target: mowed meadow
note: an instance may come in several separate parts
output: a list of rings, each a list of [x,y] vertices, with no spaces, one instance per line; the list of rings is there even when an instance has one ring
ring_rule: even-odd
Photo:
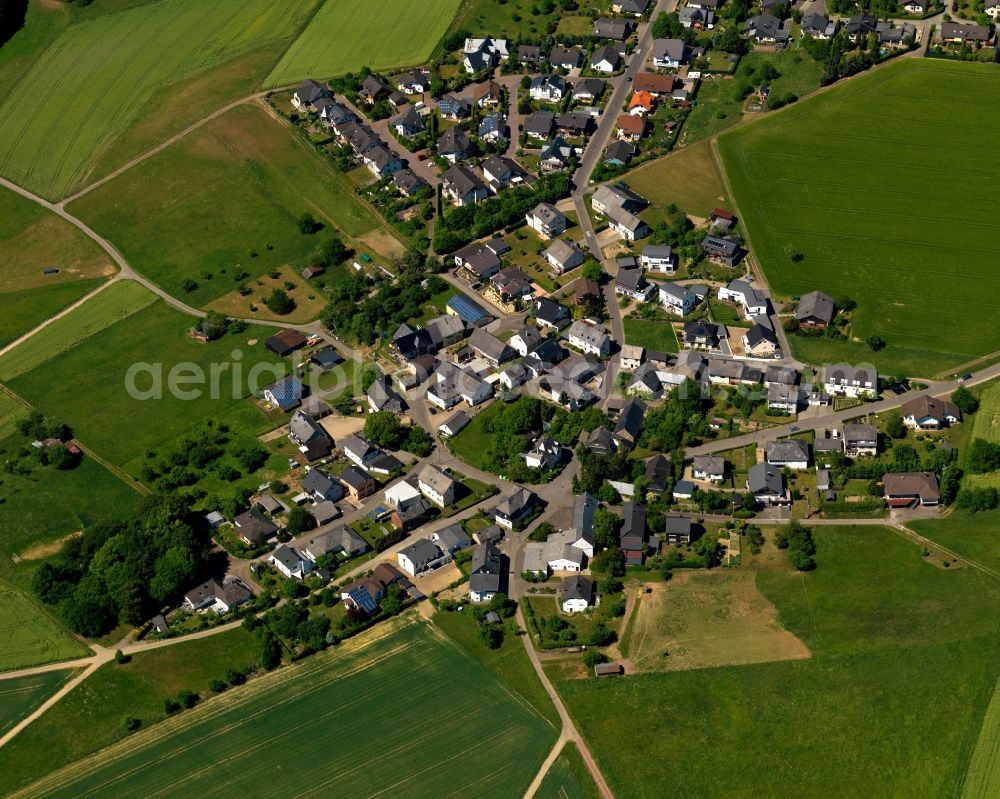
[[[121,799],[167,795],[235,797],[339,796],[462,797],[521,797],[557,737],[553,726],[487,669],[411,613],[335,648],[226,693],[26,787],[14,796],[44,798],[113,795]]]
[[[995,251],[1000,225],[989,177],[1000,172],[1000,150],[995,146],[1000,128],[1000,74],[992,66],[909,59],[862,76],[719,138],[719,150],[752,246],[776,295],[794,296],[819,288],[837,298],[851,297],[859,304],[853,316],[852,335],[863,340],[874,333],[889,344],[877,357],[862,343],[792,339],[802,358],[872,360],[883,369],[896,364],[914,374],[929,375],[1000,347],[1000,326],[993,323],[1000,290]]]
[[[265,81],[265,86],[270,88],[298,82],[308,77],[325,78],[357,70],[366,65],[375,70],[411,65],[416,67],[428,58],[451,23],[460,5],[460,0],[386,0],[376,5],[358,3],[353,0],[327,0],[297,40],[292,44]]]
[[[210,3],[187,0],[161,0],[67,25],[3,97],[0,103],[0,139],[6,143],[0,156],[0,174],[48,198],[57,199],[83,183],[94,164],[135,119],[149,99],[164,88],[251,51],[296,34],[316,6],[317,0],[214,0]]]
[[[744,568],[755,569],[758,590],[777,608],[779,623],[809,646],[811,658],[640,675],[614,680],[561,680],[556,684],[616,795],[621,799],[662,797],[665,784],[676,797],[733,796],[909,796],[936,797],[960,795],[1000,671],[1000,625],[994,612],[1000,601],[1000,581],[969,566],[946,569],[923,558],[919,546],[886,527],[816,527],[817,569],[807,574],[791,572],[770,541],[759,559],[744,553]],[[765,528],[765,538],[773,539],[773,528]]]

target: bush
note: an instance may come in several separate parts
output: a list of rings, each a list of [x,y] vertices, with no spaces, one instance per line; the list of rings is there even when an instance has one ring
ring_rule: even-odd
[[[135,717],[129,716],[125,716],[122,720],[122,727],[126,732],[131,732],[139,729],[141,725],[141,720]]]
[[[275,288],[267,298],[265,302],[266,307],[273,313],[277,315],[285,315],[292,312],[295,308],[295,303],[283,289]]]
[[[311,235],[316,233],[323,228],[323,224],[318,221],[310,212],[305,212],[300,217],[298,221],[298,228],[300,232],[305,235]]]
[[[216,694],[224,692],[228,687],[227,683],[223,680],[219,679],[212,679],[209,683],[209,690]]]
[[[599,664],[609,662],[610,658],[602,652],[596,649],[589,649],[583,653],[583,662],[588,669],[592,669]]]

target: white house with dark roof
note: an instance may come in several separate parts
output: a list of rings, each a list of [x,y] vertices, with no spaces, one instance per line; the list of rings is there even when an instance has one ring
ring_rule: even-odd
[[[782,439],[765,443],[765,463],[781,468],[798,469],[804,469],[808,468],[810,456],[810,448],[808,442],[798,439]]]
[[[810,327],[825,327],[831,323],[835,314],[835,307],[833,299],[822,291],[813,291],[802,295],[796,308],[795,317],[799,323]]]
[[[666,274],[675,274],[677,267],[677,257],[670,245],[645,245],[640,255],[640,265],[644,268],[651,271]]]
[[[610,353],[611,339],[603,325],[582,320],[576,320],[567,330],[567,340],[569,344],[585,353],[607,358]]]
[[[561,239],[555,239],[552,243],[543,253],[543,257],[557,275],[561,275],[581,265],[585,259],[584,253],[578,248]]]
[[[823,387],[828,394],[835,396],[843,396],[855,398],[868,395],[874,397],[878,392],[878,372],[873,368],[852,366],[848,364],[835,364],[825,368],[823,374]]]
[[[567,218],[550,203],[540,203],[526,214],[526,221],[529,227],[545,238],[554,238],[565,232],[567,224]]]
[[[695,479],[709,481],[717,483],[724,479],[725,469],[725,458],[715,455],[705,455],[703,456],[695,456],[693,460],[692,472]]]
[[[489,197],[491,192],[482,181],[470,170],[462,165],[457,164],[450,167],[442,176],[441,183],[443,192],[458,206],[474,204]]]
[[[450,476],[433,464],[426,464],[418,474],[418,488],[422,494],[439,507],[443,507],[451,504],[455,501],[456,481]]]
[[[444,550],[436,543],[426,538],[422,538],[417,540],[397,553],[397,561],[401,569],[412,577],[438,568],[448,563],[452,560],[451,554]]]
[[[760,315],[766,315],[769,309],[769,303],[767,297],[755,288],[746,279],[737,279],[732,281],[726,286],[719,288],[717,295],[720,300],[736,303],[740,305],[747,319]]]
[[[694,310],[699,301],[698,296],[687,288],[671,281],[659,283],[659,299],[665,309],[678,316],[686,316]]]

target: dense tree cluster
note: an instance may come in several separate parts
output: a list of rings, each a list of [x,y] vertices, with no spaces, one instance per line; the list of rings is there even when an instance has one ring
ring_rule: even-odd
[[[365,436],[373,443],[381,447],[391,449],[402,449],[423,458],[429,455],[433,449],[434,444],[428,433],[419,425],[404,426],[396,414],[386,411],[382,411],[369,414],[366,419],[364,430]]]
[[[34,576],[31,586],[42,601],[54,607],[74,631],[87,636],[99,636],[121,622],[138,624],[165,604],[173,602],[201,576],[206,566],[210,540],[196,530],[183,499],[173,495],[161,494],[146,498],[133,518],[95,524],[79,536],[68,539],[57,557],[41,566]]]
[[[813,555],[816,553],[816,549],[811,530],[797,521],[793,520],[786,526],[779,529],[775,537],[775,542],[779,549],[784,549],[788,550],[789,563],[798,571],[809,571],[815,569],[816,565]]]
[[[1000,443],[994,442],[979,438],[974,438],[969,447],[966,463],[970,473],[979,474],[1000,470]]]
[[[23,26],[28,6],[28,0],[0,0],[0,45],[2,45],[16,33]]]
[[[662,405],[649,411],[646,416],[642,433],[640,437],[640,446],[659,452],[671,452],[681,448],[696,445],[709,434],[708,422],[704,412],[708,403],[703,399],[701,388],[696,382],[689,380],[671,391],[666,402]]]

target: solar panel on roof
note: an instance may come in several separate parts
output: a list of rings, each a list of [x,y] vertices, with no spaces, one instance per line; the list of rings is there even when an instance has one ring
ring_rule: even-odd
[[[370,616],[377,612],[378,606],[365,589],[360,587],[351,590],[348,594],[357,607],[361,609]]]
[[[489,315],[482,307],[465,295],[459,294],[450,298],[447,303],[448,307],[452,308],[460,318],[469,323],[473,324]]]

